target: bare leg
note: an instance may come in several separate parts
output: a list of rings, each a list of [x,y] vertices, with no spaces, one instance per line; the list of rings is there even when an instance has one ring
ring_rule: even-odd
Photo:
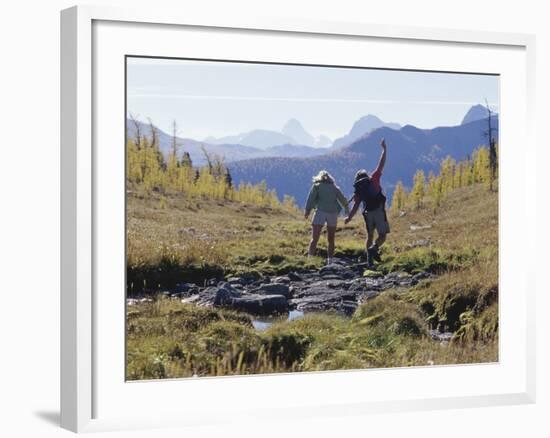
[[[367,231],[366,247],[366,249],[370,248],[372,246],[374,238],[374,234],[373,232],[369,232]]]
[[[335,239],[336,227],[327,226],[327,230],[328,250],[328,258],[331,260],[334,254],[335,243]]]
[[[316,251],[317,245],[322,229],[323,225],[314,225],[316,224],[312,225],[312,231],[311,238],[308,251],[308,255],[310,256],[314,256]]]

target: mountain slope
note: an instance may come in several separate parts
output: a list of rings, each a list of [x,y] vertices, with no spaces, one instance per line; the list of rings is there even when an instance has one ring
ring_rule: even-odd
[[[237,144],[255,147],[261,149],[267,149],[274,146],[298,144],[299,145],[312,147],[316,145],[316,140],[310,133],[306,131],[298,120],[294,119],[289,119],[280,132],[271,130],[260,129],[256,129],[236,135],[220,137],[221,138],[209,137],[205,138],[205,142],[212,144]]]
[[[279,132],[268,130],[257,129],[234,136],[223,137],[218,139],[213,139],[212,143],[217,144],[224,144],[231,143],[254,147],[261,149],[265,149],[274,146],[285,144],[295,144],[296,142],[293,138]]]
[[[203,146],[207,152],[223,157],[226,162],[257,158],[261,158],[277,156],[282,157],[309,157],[325,153],[324,149],[290,143],[294,141],[279,133],[279,142],[271,141],[276,144],[262,148],[254,147],[247,144],[269,144],[266,138],[270,136],[269,131],[256,130],[249,132],[246,137],[233,139],[244,141],[245,145],[237,142],[217,144],[202,142],[188,138],[177,138],[178,150],[178,159],[182,156],[184,152],[189,152],[194,165],[201,166],[207,164],[202,150]],[[157,128],[156,128],[160,150],[166,158],[172,149],[172,136]],[[129,138],[136,138],[136,129],[140,130],[141,134],[150,137],[151,129],[149,125],[138,121],[138,129],[132,121],[127,120],[127,134]]]
[[[319,135],[315,140],[315,146],[319,148],[326,148],[331,146],[332,144],[332,140],[328,137],[325,135]]]
[[[397,130],[386,127],[379,128],[349,145],[331,153],[308,158],[277,158],[245,160],[228,164],[236,183],[243,181],[257,183],[265,179],[268,187],[276,190],[279,196],[286,194],[294,196],[299,205],[303,205],[310,187],[312,177],[324,168],[330,172],[347,195],[352,194],[352,185],[355,172],[362,168],[372,171],[375,167],[381,152],[379,144],[381,138],[385,138],[388,145],[388,156],[383,178],[383,184],[389,196],[398,180],[402,180],[405,185],[410,185],[415,171],[420,168],[426,172],[437,170],[442,159],[449,155],[457,160],[463,160],[479,146],[486,143],[484,132],[487,120],[479,120],[467,124],[450,127],[441,127],[429,130],[422,130],[409,125]],[[499,118],[495,118],[496,126]]]

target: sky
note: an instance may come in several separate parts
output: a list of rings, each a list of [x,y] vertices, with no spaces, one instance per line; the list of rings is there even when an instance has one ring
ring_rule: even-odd
[[[499,99],[499,81],[497,76],[473,74],[427,72],[354,68],[283,65],[145,58],[127,58],[127,112],[140,120],[150,120],[163,131],[170,132],[173,120],[178,124],[178,136],[201,140],[210,136],[219,137],[237,134],[255,129],[280,130],[289,119],[294,118],[300,121],[306,130],[315,137],[322,134],[334,139],[347,134],[356,120],[368,114],[373,114],[385,121],[425,128],[458,125],[471,106],[488,102],[492,109],[498,111]]]

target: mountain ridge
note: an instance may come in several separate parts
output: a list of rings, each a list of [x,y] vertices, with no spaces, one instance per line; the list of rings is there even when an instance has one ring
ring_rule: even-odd
[[[326,149],[285,142],[264,148],[259,148],[247,145],[236,143],[226,143],[218,144],[199,141],[191,138],[181,137],[176,137],[176,141],[178,145],[177,157],[181,158],[184,152],[190,153],[191,158],[195,166],[202,166],[206,164],[206,159],[204,155],[203,148],[209,153],[223,157],[226,162],[257,158],[266,158],[275,156],[290,157],[295,157],[300,156],[309,157],[325,153]],[[128,138],[135,138],[138,128],[140,131],[141,135],[151,136],[151,126],[144,122],[127,119],[127,134]],[[168,134],[159,128],[154,126],[156,131],[160,150],[165,158],[168,156],[172,149],[172,135]],[[136,129],[136,122],[138,126]]]
[[[441,161],[448,155],[457,160],[464,160],[478,147],[487,143],[484,135],[487,119],[454,126],[429,129],[420,129],[408,124],[398,130],[387,127],[379,128],[354,141],[349,145],[318,156],[305,158],[293,158],[275,157],[268,159],[257,159],[245,160],[229,163],[228,166],[236,183],[243,181],[255,183],[265,180],[268,187],[276,190],[279,196],[286,194],[294,196],[299,205],[303,205],[310,187],[311,177],[323,169],[327,170],[335,177],[337,182],[347,195],[351,195],[353,178],[357,170],[364,168],[371,172],[375,167],[381,152],[379,144],[381,138],[385,138],[388,145],[388,156],[383,178],[383,184],[387,195],[391,195],[394,185],[401,179],[406,186],[411,186],[414,173],[417,169],[422,169],[427,175],[429,171],[437,171]],[[494,116],[494,123],[498,127],[498,116]]]
[[[376,116],[371,114],[367,114],[354,122],[348,134],[336,139],[332,144],[331,149],[336,149],[350,144],[367,134],[378,128],[387,127],[393,129],[400,129],[401,125],[394,123],[388,123]]]

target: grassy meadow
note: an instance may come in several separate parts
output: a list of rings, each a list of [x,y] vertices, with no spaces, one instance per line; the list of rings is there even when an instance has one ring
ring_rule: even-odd
[[[199,285],[213,277],[221,278],[246,273],[259,277],[322,267],[326,251],[326,240],[321,238],[318,258],[305,257],[311,227],[293,203],[262,205],[235,200],[198,196],[175,190],[146,190],[130,184],[127,196],[128,227],[127,248],[128,297],[149,295],[153,301],[127,307],[127,376],[129,380],[201,376],[449,364],[498,361],[498,193],[489,190],[485,184],[477,183],[453,189],[434,207],[428,200],[388,213],[392,230],[382,251],[382,262],[377,269],[385,273],[398,271],[412,274],[425,270],[435,275],[411,288],[387,290],[358,308],[350,319],[333,313],[310,314],[293,321],[279,320],[264,331],[253,329],[251,316],[224,309],[198,307],[156,294],[181,282],[193,282]],[[363,253],[365,233],[363,220],[359,214],[345,227],[341,219],[337,231],[336,256],[360,257]],[[454,332],[451,342],[435,342],[428,333],[432,329]]]

